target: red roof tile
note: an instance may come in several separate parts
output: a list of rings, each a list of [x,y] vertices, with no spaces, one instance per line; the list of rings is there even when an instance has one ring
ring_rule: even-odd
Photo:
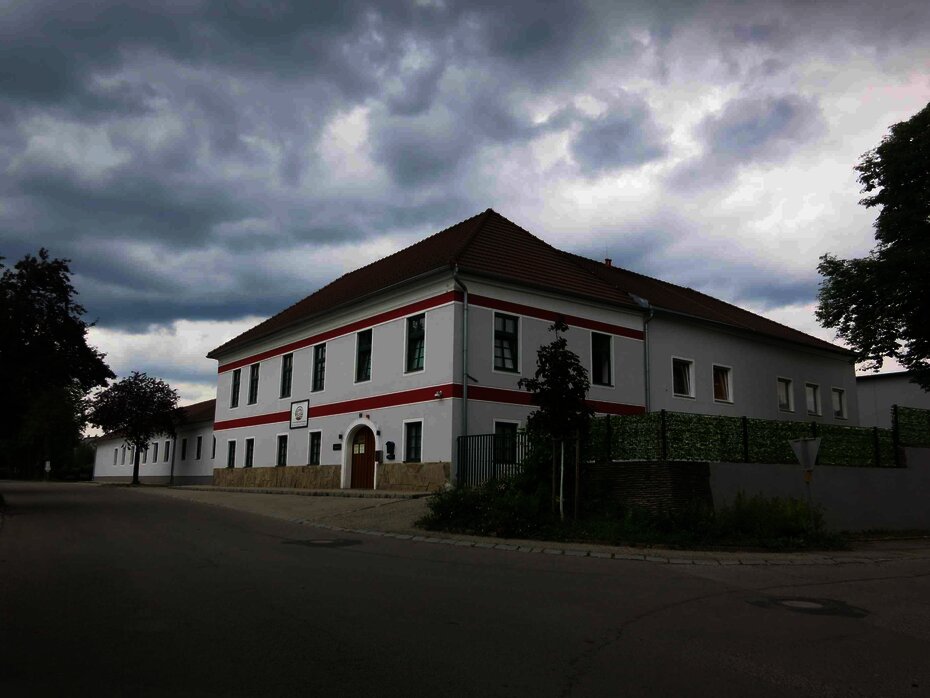
[[[403,250],[344,275],[293,305],[211,351],[207,356],[213,358],[294,325],[398,285],[432,273],[457,268],[468,273],[495,278],[513,283],[592,299],[627,308],[639,308],[630,297],[631,293],[646,299],[655,307],[681,313],[786,340],[841,352],[845,350],[701,293],[558,250],[492,210],[488,210],[422,240]]]

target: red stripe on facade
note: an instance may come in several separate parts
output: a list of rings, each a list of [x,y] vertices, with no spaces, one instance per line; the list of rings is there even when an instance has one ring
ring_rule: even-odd
[[[453,398],[462,398],[462,384],[447,384],[421,388],[327,404],[310,406],[309,418],[329,416],[347,413],[362,412],[435,400]],[[531,406],[532,402],[530,392],[481,386],[469,386],[469,398],[482,401]],[[277,423],[289,422],[290,416],[289,411],[279,412],[221,421],[214,424],[215,431]],[[623,414],[637,414],[645,411],[644,406],[588,400],[588,404],[596,413]],[[442,398],[436,398],[436,391],[442,391]]]
[[[479,306],[505,311],[551,321],[561,317],[567,324],[583,328],[640,340],[644,339],[644,333],[639,330],[562,313],[474,294],[469,294],[469,302]]]
[[[218,373],[222,373],[255,363],[259,361],[320,343],[336,337],[442,305],[462,298],[461,292],[449,291],[433,297],[412,303],[390,311],[386,311],[364,319],[309,337],[229,363],[218,366]]]

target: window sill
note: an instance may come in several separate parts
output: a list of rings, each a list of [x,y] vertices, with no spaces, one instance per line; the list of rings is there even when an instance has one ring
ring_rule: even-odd
[[[519,375],[520,373],[519,369],[510,369],[496,368],[492,368],[492,373],[497,373],[509,375]]]
[[[355,380],[353,384],[356,385],[372,382],[370,376],[369,378],[360,380]]]
[[[602,383],[592,382],[591,384],[592,386],[610,388],[614,388],[616,384],[610,383]]]
[[[731,405],[735,402],[731,399],[720,399],[714,398],[714,402],[718,404],[727,404]]]
[[[406,370],[404,371],[404,375],[410,375],[417,374],[425,372],[425,368],[426,367],[412,370]]]
[[[690,395],[673,393],[673,397],[683,399],[694,400],[695,396],[694,395]]]
[[[779,407],[779,412],[788,413],[793,413],[796,411],[792,408],[787,408]]]

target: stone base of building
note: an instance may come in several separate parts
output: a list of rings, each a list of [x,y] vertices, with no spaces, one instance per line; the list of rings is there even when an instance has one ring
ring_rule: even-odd
[[[208,485],[213,484],[213,477],[209,475],[199,476],[181,476],[175,475],[173,482],[173,486],[200,485]],[[139,479],[141,484],[148,484],[165,485],[172,484],[170,476],[152,476],[140,475]],[[131,476],[100,476],[93,479],[94,482],[119,484],[130,484],[132,479]]]
[[[414,491],[434,491],[442,488],[450,481],[451,469],[451,464],[447,462],[412,463],[387,462],[377,465],[377,488],[385,490]]]
[[[216,486],[231,487],[291,488],[308,489],[338,489],[340,485],[340,467],[333,465],[317,466],[259,467],[245,468],[216,468],[213,472],[212,484]]]

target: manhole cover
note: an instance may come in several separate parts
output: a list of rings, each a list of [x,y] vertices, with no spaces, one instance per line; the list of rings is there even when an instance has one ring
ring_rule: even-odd
[[[829,615],[856,618],[862,618],[869,614],[867,610],[849,605],[842,601],[832,599],[812,598],[803,598],[765,597],[761,598],[747,599],[748,603],[763,608],[779,608],[795,612],[817,615]]]
[[[291,545],[298,545],[308,547],[346,547],[360,544],[362,541],[346,539],[290,539],[286,540],[281,540],[282,544]]]

